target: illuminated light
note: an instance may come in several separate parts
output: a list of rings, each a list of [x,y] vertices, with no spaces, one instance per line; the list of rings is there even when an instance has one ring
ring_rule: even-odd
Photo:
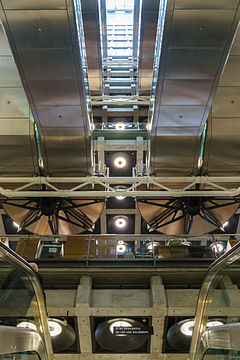
[[[118,130],[124,130],[125,128],[125,124],[123,123],[117,123],[115,127],[117,131]]]
[[[151,250],[159,244],[155,242],[150,242],[152,243],[147,244],[147,248],[150,250]]]
[[[215,243],[211,245],[211,247],[212,251],[216,254],[218,254],[222,252],[223,252],[224,248],[223,244],[221,243]]]
[[[115,225],[119,228],[123,228],[125,227],[127,223],[126,219],[122,218],[117,218],[115,221]]]
[[[180,326],[180,332],[185,335],[188,336],[192,336],[193,332],[194,324],[194,320],[190,320],[184,323]]]
[[[124,245],[117,245],[117,253],[125,253],[126,249],[126,245],[122,244]]]
[[[193,331],[195,322],[194,320],[190,320],[188,321],[187,321],[180,326],[180,332],[185,335],[187,336],[191,336],[193,335]],[[224,325],[223,324],[221,321],[217,320],[211,320],[207,322],[207,329],[212,327]]]
[[[117,198],[115,199],[121,200],[125,199],[125,196],[119,195],[115,197]]]
[[[49,330],[51,336],[59,336],[57,335],[61,334],[62,330],[62,326],[57,322],[53,320],[48,320],[48,324]]]
[[[117,157],[114,161],[114,165],[119,168],[122,168],[126,166],[126,162],[127,163],[125,158],[121,157]]]
[[[227,227],[229,223],[227,220],[222,226],[223,226],[223,228]]]
[[[37,331],[37,327],[36,326],[33,322],[29,321],[22,321],[16,325],[18,326],[16,327],[26,328]]]
[[[118,242],[119,245],[123,245],[124,243],[124,241],[120,240]]]
[[[208,321],[207,324],[207,328],[209,328],[223,325],[223,322],[222,322],[218,320],[210,320],[212,321]]]
[[[132,324],[129,322],[124,320],[120,321],[122,320],[116,320],[118,321],[114,321],[111,325],[110,323],[109,329],[112,334],[114,334],[114,328],[117,327],[132,327]],[[123,334],[118,334],[120,335],[115,335],[118,336],[127,336]]]
[[[13,222],[13,225],[17,228],[19,228],[19,225],[15,222]]]

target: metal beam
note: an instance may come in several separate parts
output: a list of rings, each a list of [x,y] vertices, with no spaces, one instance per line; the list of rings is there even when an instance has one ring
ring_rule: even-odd
[[[16,177],[1,177],[0,181],[3,185],[0,189],[0,195],[8,197],[98,197],[114,197],[119,195],[137,197],[167,197],[198,196],[207,197],[211,196],[218,197],[224,196],[233,197],[240,195],[240,177],[153,177],[149,176],[137,177],[107,177],[93,176],[91,177]],[[32,191],[25,190],[34,185],[46,185],[47,191],[31,190]],[[114,189],[114,185],[124,184],[128,186],[125,190]],[[75,184],[67,190],[62,189],[60,184]],[[195,190],[195,184],[205,185],[205,190]],[[230,188],[222,185],[230,183],[238,184],[236,188]],[[8,189],[9,184],[16,184],[15,188]],[[172,184],[179,184],[179,188],[172,188]],[[138,187],[145,185],[145,189],[138,190]],[[90,185],[93,187],[91,191],[85,187]],[[98,185],[98,190],[94,189],[95,185]],[[206,185],[210,187],[206,190]],[[170,187],[166,185],[170,183]]]

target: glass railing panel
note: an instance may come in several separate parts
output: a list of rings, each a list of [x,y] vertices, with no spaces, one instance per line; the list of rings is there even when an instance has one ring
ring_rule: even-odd
[[[192,342],[189,356],[191,360],[198,360],[198,356],[201,338],[205,331],[211,327],[240,322],[240,293],[239,288],[240,266],[240,243],[218,259],[210,268],[201,288],[199,296]]]
[[[231,350],[215,349],[209,349],[205,354],[203,360],[239,360],[240,358],[240,351]]]
[[[41,360],[39,356],[36,352],[30,351],[32,352],[25,352],[15,353],[0,355],[0,360]]]
[[[27,262],[0,242],[0,324],[4,326],[25,327],[37,331],[43,340],[47,356],[49,360],[53,359],[52,345],[48,328],[44,296],[42,291],[40,282],[37,274]]]

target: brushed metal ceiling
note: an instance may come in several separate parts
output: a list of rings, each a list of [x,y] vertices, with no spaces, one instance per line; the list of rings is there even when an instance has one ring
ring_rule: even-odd
[[[158,176],[180,174],[184,176],[197,174],[197,164],[200,148],[200,137],[209,114],[218,83],[231,47],[238,23],[240,14],[238,10],[239,2],[234,0],[227,2],[223,1],[177,0],[175,2],[168,1],[165,13],[165,20],[162,34],[163,38],[155,57],[156,62],[159,56],[159,62],[157,70],[154,74],[153,85],[154,105],[150,113],[152,118],[151,149],[151,171]],[[225,88],[219,89],[216,96],[227,100],[227,96],[232,97],[233,93],[236,100],[232,108],[235,115],[239,112],[238,101],[238,89],[232,87],[232,92]],[[219,98],[218,105],[222,110],[213,105],[213,114],[217,111],[225,112],[228,117],[234,117],[226,106]],[[236,69],[240,66],[235,63],[234,65]]]
[[[0,152],[1,156],[0,169],[0,175],[5,176],[21,175],[32,176],[37,173],[37,162],[36,147],[34,135],[34,125],[33,120],[29,106],[10,48],[1,24],[0,26],[0,111]]]
[[[2,0],[2,19],[12,50],[31,109],[40,134],[45,174],[61,176],[83,176],[89,173],[91,167],[89,117],[86,95],[88,89],[86,76],[87,72],[84,47],[79,39],[83,39],[83,31],[80,5],[74,1],[56,0],[51,1],[41,0],[36,2],[28,0],[12,0],[8,1]]]
[[[205,149],[205,154],[203,164],[203,169],[205,173],[211,176],[218,176],[225,175],[232,176],[239,175],[240,171],[240,109],[239,105],[240,101],[240,29],[238,28],[231,50],[229,57],[220,80],[212,106],[212,110],[209,115],[207,137]]]
[[[142,8],[141,21],[140,32],[139,55],[139,61],[138,84],[138,90],[140,95],[150,95],[152,84],[153,70],[154,60],[155,42],[156,38],[157,26],[159,10],[159,0],[152,1],[144,0],[142,2]]]
[[[91,95],[101,95],[102,89],[102,61],[101,50],[100,33],[99,4],[97,0],[90,0],[86,1],[82,1],[82,12],[84,29],[86,50],[88,69],[88,74],[89,84]]]

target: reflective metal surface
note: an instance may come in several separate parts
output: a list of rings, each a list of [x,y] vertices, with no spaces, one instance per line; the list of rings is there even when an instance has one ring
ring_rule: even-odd
[[[2,8],[1,16],[18,68],[31,109],[40,134],[41,148],[43,158],[44,172],[49,175],[80,174],[85,175],[90,172],[91,164],[90,141],[90,131],[91,115],[88,100],[88,84],[84,40],[81,8],[79,2],[71,1],[56,0],[49,2],[45,0],[33,3],[28,0],[1,1]]]
[[[34,127],[33,120],[26,96],[14,60],[4,31],[0,22],[0,110],[0,151],[1,155],[0,174],[12,176],[13,175],[37,175],[37,161],[36,148],[34,134]]]
[[[0,325],[0,354],[11,354],[23,352],[28,352],[32,351],[37,353],[41,360],[48,360],[48,359],[42,338],[37,332],[29,329],[21,328],[10,326],[4,326]]]
[[[240,91],[240,29],[238,28],[228,59],[219,83],[208,120],[208,125],[203,168],[204,173],[208,173],[210,175],[239,174],[240,168],[239,147],[240,125],[240,113],[239,109]]]
[[[222,71],[229,53],[239,20],[238,1],[232,1],[226,5],[224,1],[212,1],[208,2],[180,0],[175,2],[169,1],[167,3],[163,1],[160,8],[154,69],[154,74],[150,112],[152,128],[151,136],[151,166],[153,173],[157,175],[179,172],[184,175],[196,174],[198,170],[197,160],[200,149],[198,145],[205,123],[207,119]],[[229,114],[225,104],[219,100],[220,106]],[[169,151],[173,155],[168,163],[167,155]],[[187,163],[184,155],[190,159]]]

